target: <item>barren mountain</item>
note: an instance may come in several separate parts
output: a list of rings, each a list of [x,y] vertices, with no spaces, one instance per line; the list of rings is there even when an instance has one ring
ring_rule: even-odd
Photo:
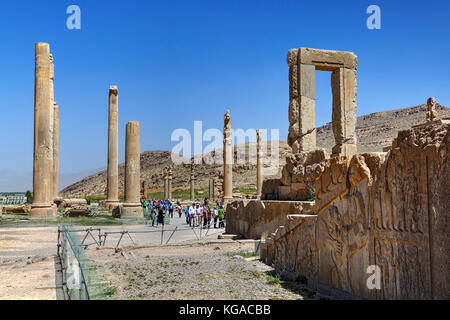
[[[404,130],[421,123],[425,123],[426,105],[419,105],[413,107],[374,113],[357,117],[357,146],[360,153],[382,151],[383,147],[389,146],[399,130]],[[174,189],[189,189],[190,169],[190,162],[186,158],[184,164],[174,164],[172,160],[181,157],[168,151],[145,151],[141,156],[141,181],[145,181],[149,191],[161,191],[164,183],[164,168],[173,164],[173,179],[172,184]],[[256,182],[256,143],[247,143],[243,145],[234,146],[233,185],[241,187],[254,187]],[[195,183],[196,188],[207,188],[209,178],[215,178],[220,192],[223,175],[222,164],[208,164],[208,158],[222,159],[222,148],[202,157],[196,157],[200,164],[194,165]],[[106,169],[81,180],[65,188],[60,194],[64,197],[81,197],[89,195],[99,195],[106,194]],[[326,149],[330,154],[334,141],[330,122],[322,127],[317,128],[317,146]],[[271,175],[266,175],[266,178],[280,177],[282,167],[285,163],[285,157],[292,151],[285,141],[279,141],[278,150],[279,157],[278,170],[274,170]],[[124,171],[124,164],[119,164],[119,192],[123,193]],[[437,104],[436,108],[440,117],[450,117],[450,109]],[[272,142],[268,141],[267,146],[267,159],[271,154]],[[269,167],[268,162],[265,167]]]

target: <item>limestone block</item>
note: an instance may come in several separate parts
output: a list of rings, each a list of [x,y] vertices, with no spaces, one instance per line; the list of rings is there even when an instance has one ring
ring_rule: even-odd
[[[298,48],[298,63],[303,64],[308,64],[315,65],[317,70],[330,71],[343,67],[356,70],[357,68],[357,57],[354,53],[350,52],[327,50],[307,48]]]

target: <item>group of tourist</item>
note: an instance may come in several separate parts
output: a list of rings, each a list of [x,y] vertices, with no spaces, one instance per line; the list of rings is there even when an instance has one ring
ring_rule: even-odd
[[[184,211],[182,205],[179,200],[175,205],[169,200],[143,200],[141,203],[144,210],[150,213],[150,219],[154,227],[156,221],[156,227],[160,225],[164,225],[164,218],[167,214],[171,218],[173,218],[174,212],[178,213],[178,217],[181,218],[184,212],[186,224],[192,227],[197,227],[201,226],[205,229],[213,226],[213,228],[225,228],[225,211],[223,206],[221,206],[218,200],[214,206],[209,205],[209,199],[205,198],[203,206],[199,202],[185,206]]]

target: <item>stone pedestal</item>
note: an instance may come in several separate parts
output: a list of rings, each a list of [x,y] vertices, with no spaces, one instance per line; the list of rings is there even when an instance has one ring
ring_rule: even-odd
[[[257,146],[257,165],[256,186],[256,193],[258,198],[261,198],[262,193],[263,175],[262,151],[262,134],[263,136],[262,130],[256,130]]]
[[[118,174],[119,176],[118,167],[118,90],[117,86],[110,86],[109,91],[109,108],[108,131],[108,152],[107,175],[107,199],[105,202],[105,207],[111,210],[119,205],[118,190]]]
[[[33,171],[33,201],[30,213],[31,218],[56,215],[56,206],[52,206],[53,200],[53,106],[51,102],[51,65],[49,44],[45,43],[36,43],[35,48],[35,88],[34,131],[34,148]]]
[[[139,200],[140,188],[140,123],[135,121],[129,121],[126,126],[126,138],[125,161],[125,197],[121,214],[121,218],[130,218],[143,217],[143,213],[141,204]]]

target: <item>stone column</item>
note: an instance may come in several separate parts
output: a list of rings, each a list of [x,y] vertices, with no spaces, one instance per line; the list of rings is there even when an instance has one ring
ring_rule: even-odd
[[[256,184],[256,188],[257,198],[261,198],[262,193],[263,177],[263,173],[262,152],[262,139],[263,133],[261,129],[256,130],[257,146],[257,167]]]
[[[167,170],[165,167],[164,172],[164,197],[163,201],[164,200],[168,199],[168,179]]]
[[[210,178],[209,181],[209,196],[210,200],[215,200],[215,180],[214,178]]]
[[[168,170],[167,177],[168,181],[167,188],[167,195],[168,195],[167,199],[170,200],[172,199],[172,170],[170,167]]]
[[[193,202],[195,199],[195,191],[194,187],[195,187],[194,183],[195,179],[194,174],[194,168],[192,164],[191,164],[190,181],[190,198]]]
[[[356,93],[357,89],[356,78],[356,69],[340,68],[332,71],[331,80],[333,98],[332,113],[332,128],[336,144],[332,149],[332,154],[335,156],[351,156],[357,153],[356,140],[356,109],[357,105],[356,100]]]
[[[119,205],[118,188],[118,179],[119,175],[118,164],[118,86],[110,86],[109,91],[109,107],[108,130],[108,145],[107,180],[107,199],[105,202],[105,206],[110,210]]]
[[[33,201],[30,213],[30,217],[53,216],[57,214],[54,206],[52,206],[53,200],[53,138],[52,134],[53,128],[53,121],[52,116],[53,106],[51,103],[51,70],[50,51],[49,44],[45,43],[36,43],[35,48],[35,94],[34,117],[34,147],[33,170]]]
[[[140,190],[140,123],[135,121],[129,121],[126,126],[126,138],[125,161],[125,197],[121,214],[121,218],[128,218],[143,217],[142,207],[139,200]]]
[[[58,189],[59,177],[58,179],[59,173],[59,108],[56,103],[54,97],[54,80],[55,76],[54,67],[54,59],[52,54],[50,54],[50,85],[51,121],[51,126],[52,142],[53,163],[52,186],[52,191],[51,199],[55,199],[58,198],[59,188]]]
[[[232,167],[233,161],[232,138],[232,128],[230,120],[230,112],[228,109],[224,117],[224,129],[223,133],[224,135],[223,146],[224,144],[223,151],[223,165],[224,169],[223,190],[223,196],[224,200],[231,200],[233,196],[232,195]]]
[[[53,198],[58,200],[59,196],[59,120],[59,106],[55,101],[54,106],[54,110],[53,117],[54,115],[53,128]]]

